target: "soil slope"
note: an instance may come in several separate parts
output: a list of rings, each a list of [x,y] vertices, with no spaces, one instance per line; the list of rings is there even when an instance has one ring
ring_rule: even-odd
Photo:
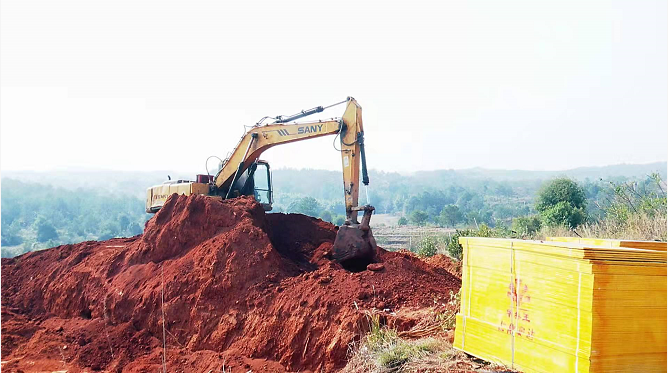
[[[161,368],[165,347],[167,371],[219,371],[235,367],[257,371],[332,371],[344,366],[349,345],[368,330],[368,310],[381,310],[384,321],[405,330],[415,323],[408,311],[433,305],[435,301],[449,299],[450,291],[460,289],[460,280],[438,265],[426,263],[408,253],[387,252],[379,247],[375,262],[366,271],[350,272],[329,258],[337,227],[320,220],[297,214],[266,214],[252,197],[221,201],[201,196],[174,196],[147,224],[143,235],[130,238],[66,245],[2,260],[2,369],[9,371],[67,370],[71,372],[96,370],[115,371],[154,371]]]

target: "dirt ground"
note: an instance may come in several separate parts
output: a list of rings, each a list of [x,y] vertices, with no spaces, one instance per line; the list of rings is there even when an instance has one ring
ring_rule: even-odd
[[[172,196],[165,205],[147,224],[144,234],[136,237],[66,245],[2,260],[2,370],[7,372],[30,371],[110,371],[153,372],[165,366],[169,372],[201,371],[308,372],[339,370],[346,365],[350,346],[368,331],[367,312],[381,313],[383,323],[407,331],[419,321],[415,311],[447,301],[452,291],[458,291],[461,282],[451,264],[442,258],[423,261],[409,253],[378,250],[373,264],[354,273],[331,260],[331,248],[337,227],[320,220],[297,214],[266,214],[251,197],[222,201],[200,196]]]

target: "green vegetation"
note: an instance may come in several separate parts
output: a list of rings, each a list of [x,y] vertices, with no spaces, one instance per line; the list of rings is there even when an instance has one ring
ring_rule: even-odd
[[[437,253],[437,244],[438,246],[437,238],[432,236],[425,237],[418,243],[416,253],[423,257],[431,257]]]
[[[666,218],[667,208],[665,183],[658,174],[653,174],[644,179],[622,182],[609,181],[596,183],[588,183],[583,187],[569,179],[557,179],[547,182],[537,195],[536,209],[541,213],[513,218],[511,228],[502,223],[492,227],[484,223],[475,228],[457,229],[453,234],[423,237],[414,250],[420,256],[431,256],[437,253],[445,254],[455,259],[461,260],[463,247],[459,244],[459,238],[468,236],[534,239],[543,239],[550,236],[572,236],[666,241]],[[595,214],[585,215],[588,202],[596,207]],[[588,197],[585,191],[590,191]]]
[[[327,221],[337,225],[342,225],[345,221],[345,214],[337,214],[337,210],[333,204],[327,206],[314,198],[309,196],[304,196],[302,197],[296,197],[289,205],[286,211],[288,213],[297,213],[317,217],[325,221]],[[274,212],[281,212],[284,210],[279,206],[273,209]]]
[[[436,357],[448,347],[441,342],[433,338],[424,338],[416,340],[409,340],[401,338],[395,329],[382,325],[378,315],[367,315],[369,322],[369,331],[365,336],[351,358],[350,362],[344,371],[390,372],[395,371],[400,371],[410,363],[419,361],[430,355]]]
[[[541,225],[542,225],[540,217],[537,215],[533,215],[529,216],[525,216],[514,218],[512,222],[512,231],[514,231],[519,238],[531,237],[532,236],[541,229]]]
[[[368,323],[368,331],[359,341],[351,345],[348,363],[341,372],[370,372],[374,373],[397,372],[426,372],[459,371],[458,366],[453,364],[454,361],[463,363],[467,366],[475,366],[485,371],[500,371],[503,367],[477,360],[473,365],[471,358],[453,348],[445,333],[455,327],[455,317],[460,308],[460,293],[451,292],[449,301],[444,304],[435,300],[436,307],[426,310],[414,327],[409,330],[400,333],[395,329],[381,324],[381,318],[376,314],[368,312],[366,316]],[[432,336],[423,337],[427,334]]]
[[[132,236],[142,233],[144,224],[149,216],[144,211],[144,202],[137,197],[110,195],[87,189],[70,190],[33,183],[27,183],[10,179],[2,179],[1,215],[1,235],[2,257],[10,257],[34,250],[70,243],[75,243],[88,240],[102,240],[114,237]]]
[[[410,217],[410,221],[416,225],[419,226],[424,226],[428,220],[429,216],[426,212],[419,210],[415,210],[411,212]]]
[[[439,222],[442,226],[447,227],[455,227],[459,223],[463,221],[464,215],[460,210],[458,206],[453,204],[449,204],[444,206],[439,215]]]
[[[585,211],[586,205],[586,201],[584,191],[575,181],[567,178],[558,178],[547,183],[542,187],[537,196],[536,203],[536,209],[542,217],[544,223],[548,226],[565,226],[571,228],[575,228],[584,222],[586,215]]]
[[[413,240],[411,249],[430,256],[435,241],[436,251],[460,258],[458,237],[468,235],[526,238],[539,238],[551,235],[592,235],[633,239],[666,239],[666,203],[665,168],[664,164],[621,166],[570,171],[579,179],[558,178],[545,181],[545,173],[479,170],[419,172],[411,176],[371,171],[370,201],[376,208],[376,213],[398,216],[398,226],[445,227],[457,230],[421,246],[419,240]],[[98,172],[88,173],[43,175],[27,173],[15,174],[23,180],[2,178],[2,256],[13,256],[27,251],[68,243],[140,234],[148,215],[143,212],[145,187],[158,183],[161,173],[120,173]],[[340,225],[345,221],[340,172],[315,170],[288,170],[274,170],[275,212],[303,213]],[[651,167],[660,171],[647,177],[638,177]],[[606,177],[594,181],[581,178],[588,175]],[[366,203],[366,193],[361,193],[360,204]],[[44,180],[60,187],[42,185]],[[631,176],[616,176],[622,172]]]

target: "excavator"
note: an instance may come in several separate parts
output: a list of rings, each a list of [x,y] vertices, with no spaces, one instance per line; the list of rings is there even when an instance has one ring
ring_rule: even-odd
[[[364,144],[364,133],[362,121],[362,108],[353,97],[349,97],[345,100],[325,107],[320,106],[287,116],[265,117],[247,130],[235,148],[226,159],[221,161],[216,175],[204,174],[197,175],[195,181],[183,180],[169,180],[162,184],[147,189],[146,213],[155,213],[161,208],[169,196],[175,193],[184,195],[199,194],[225,199],[243,196],[254,196],[266,211],[271,211],[273,200],[273,189],[269,164],[259,158],[263,152],[274,146],[331,135],[337,135],[342,161],[344,198],[346,211],[346,220],[338,229],[332,251],[332,258],[344,265],[348,264],[369,262],[373,261],[376,249],[376,243],[369,224],[374,209],[371,205],[358,206],[360,170],[365,187],[369,182]],[[346,104],[343,117],[300,123],[294,121],[323,111],[334,106]],[[363,213],[361,223],[358,219],[359,211]],[[269,119],[270,123],[262,124]]]

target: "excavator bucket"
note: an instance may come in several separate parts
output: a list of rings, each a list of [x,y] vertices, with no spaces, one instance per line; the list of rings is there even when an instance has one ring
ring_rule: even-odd
[[[338,232],[333,245],[333,258],[339,262],[346,268],[353,270],[364,270],[368,264],[373,262],[376,254],[377,245],[369,225],[370,219],[374,208],[367,205],[364,209],[364,215],[361,223],[347,223],[339,227]]]

